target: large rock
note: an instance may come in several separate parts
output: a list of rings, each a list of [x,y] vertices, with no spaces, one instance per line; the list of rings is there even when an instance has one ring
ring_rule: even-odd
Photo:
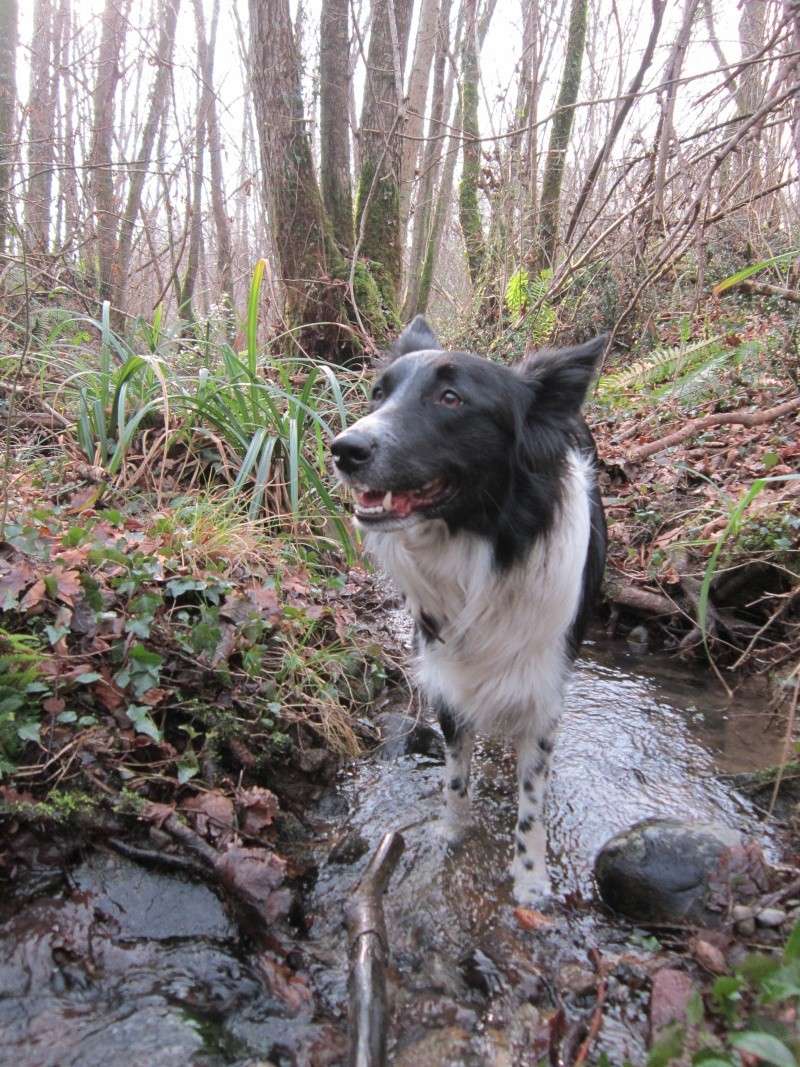
[[[732,849],[741,848],[745,840],[737,831],[717,824],[653,818],[643,821],[611,838],[601,849],[595,861],[595,875],[602,899],[609,907],[639,922],[715,925],[721,920],[720,910],[709,909],[712,881],[728,861]]]

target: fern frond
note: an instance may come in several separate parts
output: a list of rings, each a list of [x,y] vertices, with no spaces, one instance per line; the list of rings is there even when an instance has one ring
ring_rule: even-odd
[[[690,369],[696,362],[695,357],[711,348],[717,349],[712,353],[716,357],[721,339],[721,335],[715,335],[686,346],[682,345],[658,349],[650,353],[643,359],[620,371],[602,378],[599,387],[601,393],[615,392],[637,385],[641,387],[656,385],[671,375]]]

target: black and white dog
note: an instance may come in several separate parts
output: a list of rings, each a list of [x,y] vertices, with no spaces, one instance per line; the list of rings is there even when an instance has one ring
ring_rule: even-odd
[[[337,474],[356,494],[355,516],[369,551],[404,593],[418,628],[417,679],[438,714],[446,742],[446,826],[450,839],[459,840],[469,820],[468,788],[474,731],[498,733],[515,741],[518,753],[519,805],[513,873],[515,897],[522,904],[541,903],[551,890],[546,866],[545,793],[565,683],[603,573],[606,543],[605,523],[594,471],[595,445],[579,411],[604,346],[602,337],[577,347],[539,353],[511,369],[470,353],[443,351],[425,319],[418,315],[397,341],[372,391],[372,411],[335,439],[332,448]]]

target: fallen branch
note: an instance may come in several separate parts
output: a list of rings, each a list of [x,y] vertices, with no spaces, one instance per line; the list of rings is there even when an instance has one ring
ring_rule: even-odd
[[[345,909],[350,957],[350,1053],[348,1062],[351,1067],[383,1067],[386,1061],[387,1017],[386,969],[389,953],[383,910],[382,898],[395,867],[404,849],[404,840],[399,833],[393,831],[385,834],[369,863],[358,887]]]
[[[800,303],[800,292],[764,283],[746,280],[729,287],[731,291],[738,288],[752,295],[761,295],[771,297],[777,297],[793,303]]]
[[[681,443],[706,429],[720,425],[733,424],[749,427],[763,425],[792,412],[800,410],[800,396],[762,412],[750,412],[736,411],[705,416],[690,421],[680,429],[667,436],[634,449],[627,457],[630,462],[636,463],[668,448]]]
[[[596,993],[596,1002],[587,1034],[578,1051],[571,1067],[580,1067],[586,1060],[593,1044],[598,1036],[603,1020],[603,1010],[606,998],[607,988],[607,980],[600,954],[596,949],[592,949],[590,954],[599,978]]]
[[[609,578],[606,582],[605,589],[606,596],[611,603],[644,614],[658,616],[670,616],[679,612],[680,608],[668,596],[632,585],[623,585]]]

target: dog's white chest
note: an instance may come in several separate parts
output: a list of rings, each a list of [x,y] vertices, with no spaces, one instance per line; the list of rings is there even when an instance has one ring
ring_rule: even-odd
[[[420,649],[416,667],[417,680],[430,699],[443,701],[482,732],[498,729],[514,732],[534,719],[541,723],[557,714],[567,669],[566,636],[579,608],[583,568],[590,534],[586,463],[576,455],[570,464],[558,517],[548,536],[534,543],[525,559],[500,574],[494,566],[490,542],[471,533],[450,534],[442,521],[423,522],[405,531],[368,535],[367,547],[406,596],[408,608],[417,620],[439,632]]]

